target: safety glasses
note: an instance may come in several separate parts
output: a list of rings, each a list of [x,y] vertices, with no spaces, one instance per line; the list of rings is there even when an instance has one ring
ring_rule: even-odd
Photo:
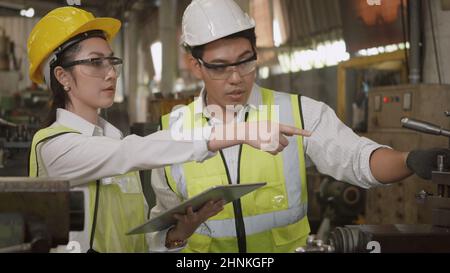
[[[61,67],[66,68],[72,67],[78,65],[80,66],[80,70],[84,75],[94,77],[102,78],[104,79],[113,68],[118,78],[121,72],[123,61],[122,59],[115,57],[99,57],[97,58],[92,58],[81,60],[77,60],[61,65]]]
[[[249,74],[255,70],[257,65],[257,55],[255,52],[252,57],[235,63],[227,64],[217,64],[207,63],[199,57],[198,60],[201,65],[205,67],[210,77],[215,80],[225,80],[229,78],[235,71],[241,76],[245,76]]]

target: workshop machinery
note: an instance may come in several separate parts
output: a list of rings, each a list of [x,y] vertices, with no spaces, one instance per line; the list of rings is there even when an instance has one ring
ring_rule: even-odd
[[[369,190],[367,194],[366,218],[368,223],[364,225],[348,225],[341,227],[336,227],[325,239],[315,235],[309,237],[306,246],[298,248],[296,252],[337,252],[341,253],[368,252],[450,252],[450,171],[448,167],[448,159],[439,154],[434,160],[436,168],[432,173],[432,181],[426,181],[414,176],[397,185]],[[414,149],[423,149],[437,147],[450,147],[450,114],[447,110],[450,100],[450,86],[432,85],[408,85],[403,86],[379,88],[369,93],[369,131],[368,136],[383,144],[388,145],[398,150],[408,151]]]
[[[23,252],[48,252],[59,245],[64,245],[68,244],[69,236],[69,231],[82,231],[84,228],[84,196],[82,192],[70,190],[70,182],[58,179],[52,179],[20,177],[0,177],[0,253]]]

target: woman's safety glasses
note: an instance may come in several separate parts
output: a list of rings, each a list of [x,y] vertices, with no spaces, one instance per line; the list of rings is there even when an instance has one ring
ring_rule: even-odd
[[[105,78],[113,68],[117,77],[120,77],[121,67],[123,63],[122,59],[116,57],[112,57],[108,56],[109,57],[103,57],[93,58],[81,60],[77,60],[61,65],[64,68],[68,68],[76,65],[80,65],[80,70],[84,75],[89,76],[101,78]]]

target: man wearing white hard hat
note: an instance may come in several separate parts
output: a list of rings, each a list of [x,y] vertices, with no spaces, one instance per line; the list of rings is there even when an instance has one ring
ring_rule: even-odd
[[[162,118],[162,129],[169,129],[172,125],[174,116],[184,119],[185,130],[200,125],[228,123],[230,116],[239,120],[258,121],[266,118],[313,132],[310,137],[290,136],[284,150],[278,155],[265,154],[246,145],[228,148],[202,163],[190,163],[176,164],[154,172],[151,180],[157,197],[157,205],[152,209],[151,217],[156,217],[167,209],[215,185],[267,182],[266,186],[224,207],[223,211],[198,226],[180,216],[177,225],[167,230],[153,234],[153,251],[218,252],[294,252],[296,248],[305,245],[310,229],[307,217],[306,167],[314,164],[320,172],[365,188],[396,182],[411,175],[415,160],[410,160],[413,153],[402,153],[358,136],[338,119],[332,109],[325,104],[300,95],[283,93],[263,88],[255,84],[257,56],[254,20],[241,10],[233,0],[194,0],[185,10],[182,22],[182,43],[189,52],[194,75],[204,81],[204,87],[199,98],[187,107],[191,110],[186,115],[167,115]],[[216,106],[224,111],[224,115],[212,114],[209,106]]]

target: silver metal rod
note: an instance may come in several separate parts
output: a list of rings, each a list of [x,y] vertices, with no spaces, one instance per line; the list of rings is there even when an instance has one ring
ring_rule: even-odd
[[[410,43],[409,66],[410,64],[409,79],[411,84],[417,84],[421,82],[420,48],[420,7],[419,0],[409,0],[410,25]]]

